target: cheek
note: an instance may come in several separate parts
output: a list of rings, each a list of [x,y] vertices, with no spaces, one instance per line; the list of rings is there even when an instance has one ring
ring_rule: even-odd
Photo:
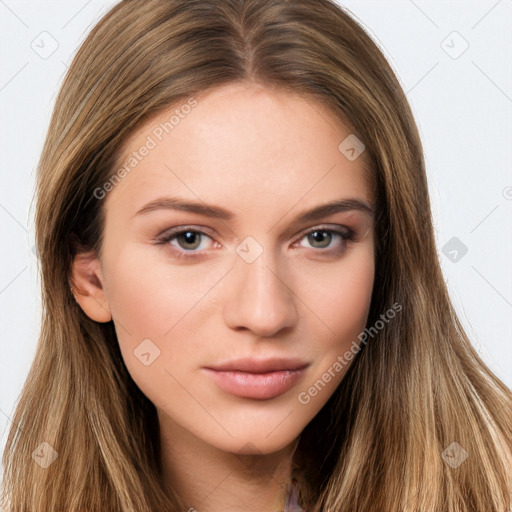
[[[192,310],[201,309],[196,307],[221,275],[216,269],[201,273],[191,270],[186,266],[168,265],[159,248],[153,247],[132,248],[125,250],[121,249],[115,253],[110,263],[105,265],[108,269],[108,301],[115,319],[134,340],[154,337],[161,339],[173,331],[181,327],[181,322]]]
[[[322,335],[313,336],[315,343],[310,345],[316,355],[315,362],[310,370],[309,377],[297,391],[296,397],[298,410],[309,419],[313,418],[333,394],[357,355],[361,343],[359,337],[364,330],[370,306],[374,279],[373,257],[369,254],[367,258],[363,258],[332,273],[329,281],[324,284],[322,293],[316,293],[318,299],[315,303],[323,323]],[[311,332],[320,332],[312,326]]]
[[[332,329],[335,333],[340,335],[341,339],[346,338],[345,334],[354,334],[354,328],[359,332],[364,329],[368,314],[371,300],[374,280],[373,263],[362,261],[349,271],[343,272],[338,280],[334,280],[331,288],[329,300],[326,299],[325,307],[329,313],[331,320]]]
[[[198,358],[202,346],[204,351],[204,337],[199,336],[205,318],[209,310],[209,292],[226,271],[220,267],[208,268],[202,271],[193,271],[187,266],[168,265],[155,248],[131,248],[125,250],[121,247],[116,251],[110,251],[111,259],[105,258],[104,267],[108,285],[106,290],[113,317],[120,349],[127,368],[135,381],[144,392],[162,382],[172,385],[173,381],[166,369],[180,372]]]
[[[369,251],[358,251],[345,260],[345,264],[318,277],[314,288],[309,288],[309,296],[304,298],[305,303],[314,305],[310,332],[317,334],[311,338],[315,341],[310,343],[310,347],[318,356],[311,372],[310,384],[323,378],[324,383],[317,389],[325,389],[321,398],[316,398],[317,406],[319,401],[324,402],[342,379],[355,357],[361,344],[360,337],[365,328],[371,301],[374,279],[374,261],[370,246]]]
[[[336,347],[342,347],[348,343],[364,329],[368,314],[372,296],[374,277],[374,261],[370,246],[367,250],[355,251],[347,257],[343,265],[328,269],[321,273],[317,272],[314,280],[308,275],[308,285],[304,287],[304,303],[312,305],[311,309],[314,314],[323,325],[321,341],[323,348]]]

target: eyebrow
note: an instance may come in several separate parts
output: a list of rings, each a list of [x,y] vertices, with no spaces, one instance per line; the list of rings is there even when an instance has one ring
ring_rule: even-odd
[[[235,217],[234,213],[221,207],[200,202],[196,202],[175,197],[160,197],[148,203],[136,212],[134,216],[144,215],[161,210],[170,210],[190,212],[209,217],[229,221]],[[371,218],[375,215],[374,207],[361,199],[353,198],[335,200],[322,204],[304,212],[299,215],[294,219],[293,224],[299,224],[309,222],[314,222],[322,218],[336,213],[352,211],[359,211]]]

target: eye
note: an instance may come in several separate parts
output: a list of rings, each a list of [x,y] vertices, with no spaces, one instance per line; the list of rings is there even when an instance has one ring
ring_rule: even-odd
[[[319,226],[305,233],[299,241],[306,239],[307,241],[313,249],[326,250],[325,252],[330,252],[334,251],[336,252],[343,251],[348,240],[353,240],[355,236],[355,232],[348,228],[344,230],[326,228],[328,227]]]
[[[177,242],[180,247],[186,250],[192,250],[196,249],[200,246],[202,241],[202,237],[207,236],[204,233],[195,231],[187,230],[179,233],[173,237]]]
[[[205,243],[206,239],[213,240],[208,234],[201,230],[195,228],[178,226],[167,231],[157,239],[159,244],[168,244],[174,249],[173,252],[179,257],[195,257],[200,256],[199,251],[206,250]]]
[[[189,226],[178,226],[168,230],[157,238],[157,244],[170,246],[174,256],[178,258],[198,258],[205,255],[201,252],[208,249],[207,241],[216,243],[211,236],[201,229]],[[310,230],[302,235],[293,245],[300,245],[301,240],[307,240],[311,248],[322,254],[330,254],[343,252],[349,240],[354,240],[355,236],[355,232],[349,228],[339,229],[334,229],[323,226],[319,226]]]

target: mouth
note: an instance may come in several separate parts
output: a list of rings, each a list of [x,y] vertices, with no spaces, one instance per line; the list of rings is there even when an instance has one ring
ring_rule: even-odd
[[[276,359],[263,360],[251,359],[241,359],[231,361],[214,366],[210,366],[202,368],[221,389],[235,396],[260,400],[265,400],[277,397],[287,392],[304,376],[309,363],[295,359]]]

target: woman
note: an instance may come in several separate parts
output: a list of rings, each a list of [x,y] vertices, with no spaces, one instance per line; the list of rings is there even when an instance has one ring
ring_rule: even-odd
[[[437,257],[421,143],[408,103],[388,63],[372,40],[346,12],[327,0],[168,0],[121,1],[98,22],[78,52],[59,93],[39,167],[36,238],[41,264],[44,312],[38,351],[20,399],[4,455],[4,501],[10,511],[251,511],[298,510],[324,512],[396,511],[501,512],[511,509],[512,471],[512,394],[478,357],[453,310]]]

